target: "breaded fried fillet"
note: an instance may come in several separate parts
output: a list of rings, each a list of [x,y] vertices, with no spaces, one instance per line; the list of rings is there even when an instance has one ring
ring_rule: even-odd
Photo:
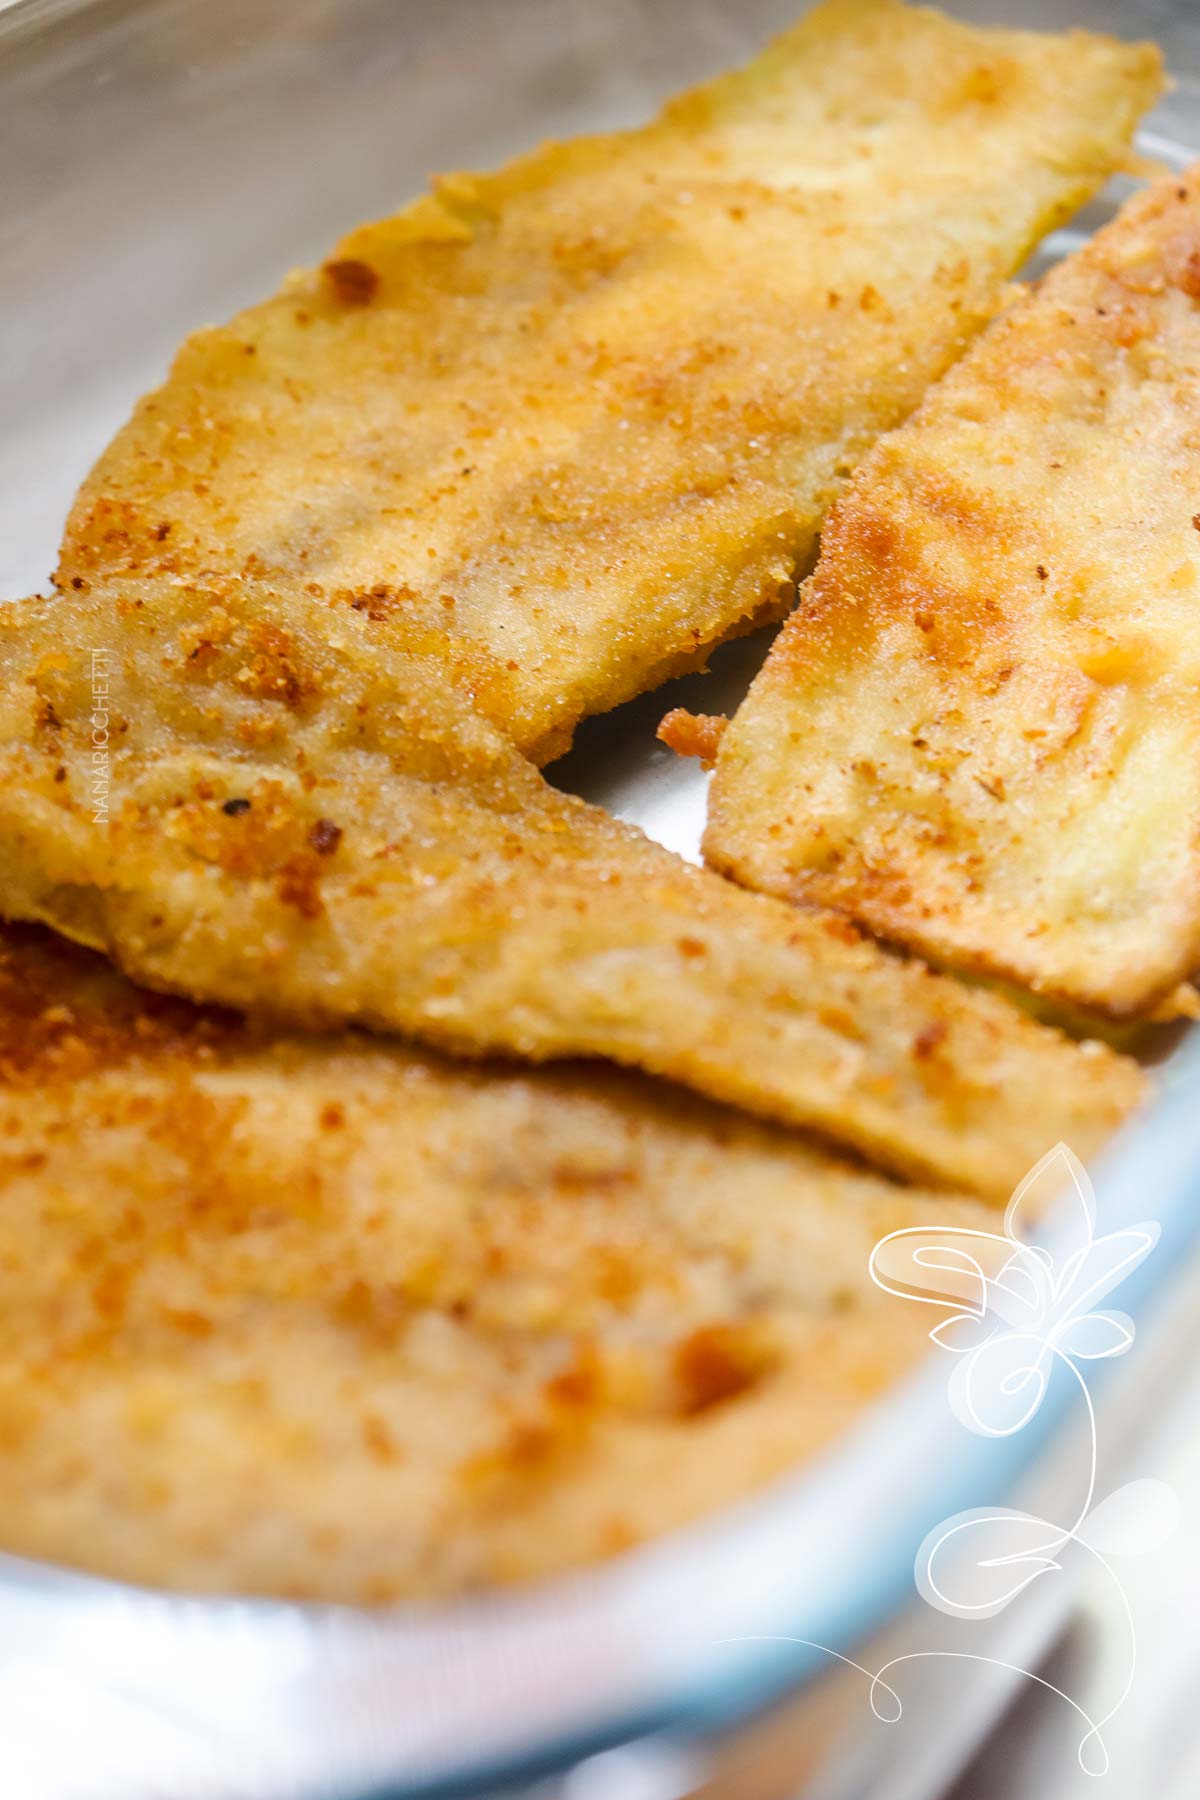
[[[819,566],[721,745],[705,843],[710,862],[746,884],[789,898],[832,905],[938,961],[1011,978],[1045,994],[1120,1016],[1164,1007],[1200,962],[1200,169],[1157,184],[993,328],[906,427],[878,445],[830,520]]]
[[[677,100],[646,130],[546,146],[493,175],[451,175],[402,213],[349,234],[319,270],[291,277],[278,296],[185,344],[164,387],[144,400],[83,487],[63,544],[58,583],[108,572],[249,573],[420,624],[477,703],[539,762],[565,750],[577,722],[702,661],[715,644],[787,609],[820,520],[847,473],[878,434],[901,420],[995,310],[1003,285],[1041,236],[1093,193],[1126,155],[1134,125],[1161,86],[1158,51],[1081,33],[1053,36],[976,29],[894,0],[828,0],[751,64]]]
[[[1133,1062],[1038,1026],[1013,1007],[881,951],[833,915],[804,915],[689,866],[599,809],[552,789],[506,738],[455,693],[438,658],[396,648],[396,633],[348,605],[282,596],[238,581],[192,588],[159,579],[0,609],[0,914],[44,922],[111,955],[151,986],[306,1021],[363,1021],[471,1054],[512,1053],[537,1060],[593,1053],[668,1076],[749,1109],[817,1128],[901,1171],[1001,1195],[1060,1137],[1088,1155],[1139,1096],[1142,1077]]]
[[[263,1592],[366,1604],[510,1581],[594,1561],[746,1493],[820,1447],[920,1352],[926,1321],[871,1286],[867,1257],[882,1234],[909,1225],[996,1227],[982,1204],[893,1186],[806,1143],[648,1081],[598,1069],[524,1072],[462,1065],[351,1033],[337,1039],[288,1038],[134,990],[100,959],[31,930],[0,930],[0,1548],[129,1579],[195,1591]]]

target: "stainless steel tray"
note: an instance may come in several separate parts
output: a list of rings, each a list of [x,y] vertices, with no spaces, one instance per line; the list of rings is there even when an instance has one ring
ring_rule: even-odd
[[[0,1558],[0,1758],[7,1792],[56,1800],[276,1800],[283,1796],[538,1791],[583,1800],[726,1792],[741,1799],[788,1793],[864,1793],[886,1760],[889,1797],[935,1791],[937,1760],[872,1727],[861,1683],[847,1697],[807,1639],[846,1653],[911,1600],[913,1552],[932,1523],[967,1504],[1005,1499],[1030,1465],[1052,1486],[1063,1419],[1051,1404],[1021,1437],[993,1444],[964,1433],[945,1406],[943,1370],[930,1368],[872,1412],[830,1457],[734,1511],[577,1579],[446,1609],[383,1613],[167,1598]],[[315,259],[351,221],[391,210],[439,167],[492,164],[541,137],[640,120],[662,95],[744,55],[795,13],[797,0],[69,0],[19,0],[0,9],[0,596],[44,585],[69,499],[91,460],[187,331],[269,291],[287,266]],[[1186,1044],[1170,1058],[1159,1108],[1111,1152],[1096,1178],[1106,1228],[1152,1213],[1164,1241],[1136,1278],[1143,1316],[1165,1321],[1104,1397],[1113,1442],[1152,1407],[1183,1341],[1166,1289],[1188,1279],[1200,1215],[1200,1049]],[[765,646],[754,639],[720,654],[713,671],[589,725],[551,777],[612,807],[685,855],[697,854],[704,778],[654,745],[653,727],[670,698],[716,710],[736,703]],[[1144,132],[1141,147],[1178,165],[1200,151],[1200,14],[1188,0],[974,0],[949,10],[1007,22],[1105,27],[1162,41],[1178,83]],[[1004,1626],[1010,1661],[1033,1651],[1055,1622],[1028,1612]],[[1113,210],[1110,195],[1042,252],[1058,255]],[[934,1713],[971,1735],[967,1708],[939,1700]],[[900,1630],[926,1642],[936,1618],[908,1616]],[[976,1692],[970,1717],[981,1725],[994,1702]]]

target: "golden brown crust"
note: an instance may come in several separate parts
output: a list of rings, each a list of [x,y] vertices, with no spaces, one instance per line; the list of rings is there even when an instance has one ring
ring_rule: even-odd
[[[693,714],[683,708],[675,708],[661,720],[656,733],[658,739],[680,756],[699,758],[706,770],[714,765],[728,720],[724,715]]]
[[[797,1139],[647,1081],[596,1068],[535,1071],[464,1065],[360,1036],[304,1040],[136,991],[98,958],[31,929],[0,929],[0,1547],[155,1585],[375,1603],[537,1576],[593,1561],[744,1494],[818,1449],[920,1352],[924,1322],[871,1287],[866,1260],[877,1236],[909,1224],[990,1225],[987,1209],[964,1199],[896,1188]]]
[[[877,433],[898,422],[995,310],[1005,280],[1045,231],[1092,194],[1124,156],[1134,124],[1161,84],[1158,52],[1080,33],[1055,37],[979,30],[891,0],[828,0],[747,68],[681,98],[645,131],[547,146],[494,175],[452,175],[400,215],[353,231],[320,270],[291,277],[278,296],[184,345],[165,387],[145,398],[81,491],[61,550],[60,586],[105,572],[256,576],[419,626],[460,685],[539,762],[565,750],[577,721],[703,662],[714,644],[785,612],[827,506]]]
[[[1044,994],[1119,1016],[1156,1013],[1182,999],[1200,955],[1200,416],[1194,378],[1200,350],[1200,170],[1159,183],[994,327],[905,428],[876,447],[828,525],[821,562],[721,748],[705,845],[712,864],[765,891],[843,908],[877,932],[944,962],[1020,981]]]
[[[241,1015],[214,1007],[198,1008],[175,997],[135,988],[97,956],[35,927],[10,924],[0,934],[0,1082],[7,1091],[69,1089],[76,1081],[138,1061],[157,1066],[183,1056],[213,1067],[221,1057],[253,1047],[257,1034]]]
[[[1142,1092],[1137,1066],[1095,1046],[1081,1049],[997,998],[971,992],[878,950],[835,916],[797,913],[690,867],[600,810],[558,792],[447,685],[443,666],[359,612],[236,582],[189,587],[156,579],[7,608],[0,617],[0,911],[45,923],[111,954],[138,980],[201,998],[313,1022],[352,1021],[404,1031],[466,1054],[510,1053],[538,1060],[591,1053],[633,1064],[759,1112],[811,1126],[901,1171],[1001,1195],[1061,1136],[1085,1154],[1098,1145]],[[107,712],[103,812],[97,813],[94,686],[97,650],[102,651]],[[940,1032],[936,1056],[913,1050],[931,1026]]]

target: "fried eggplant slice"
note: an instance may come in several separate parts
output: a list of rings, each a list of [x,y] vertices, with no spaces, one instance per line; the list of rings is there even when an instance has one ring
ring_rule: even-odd
[[[645,130],[546,146],[493,175],[451,175],[398,216],[354,230],[318,270],[293,276],[277,296],[185,344],[164,387],[144,400],[85,485],[69,522],[58,583],[103,572],[248,573],[421,623],[480,707],[538,762],[566,750],[577,722],[702,662],[716,643],[787,611],[825,509],[874,437],[900,421],[994,312],[1005,282],[1044,233],[1090,196],[1126,155],[1133,127],[1161,86],[1158,52],[1100,37],[979,30],[892,0],[829,0],[746,68],[681,97]]]
[[[0,933],[0,1546],[151,1585],[373,1603],[515,1580],[589,1562],[745,1494],[819,1448],[921,1352],[926,1321],[872,1287],[867,1258],[881,1235],[908,1226],[997,1228],[994,1211],[969,1199],[898,1187],[803,1141],[650,1081],[599,1068],[526,1071],[465,1065],[354,1033],[327,1040],[285,1035],[133,989],[103,960],[27,927]]]
[[[748,1109],[814,1127],[900,1171],[1002,1195],[1059,1137],[1087,1156],[1140,1093],[1137,1065],[1034,1024],[1015,1008],[876,948],[835,915],[805,915],[690,866],[599,809],[558,791],[449,685],[439,660],[408,650],[354,607],[252,590],[242,583],[188,587],[155,582],[0,609],[0,914],[45,923],[110,954],[136,979],[195,997],[309,1022],[355,1021],[420,1037],[462,1054],[509,1053],[536,1060],[594,1054],[665,1075]]]
[[[935,961],[1008,978],[1061,1001],[1122,1017],[1168,1008],[1200,960],[1200,169],[1153,186],[989,332],[907,426],[877,446],[830,521],[819,566],[721,745],[705,845],[710,861],[742,882],[778,895],[842,908],[882,936],[913,946]]]

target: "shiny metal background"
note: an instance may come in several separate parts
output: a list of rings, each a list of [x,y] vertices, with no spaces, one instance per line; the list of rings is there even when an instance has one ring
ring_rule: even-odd
[[[801,1792],[828,1800],[871,1792],[885,1769],[888,1800],[931,1795],[1007,1697],[1002,1684],[927,1684],[910,1704],[916,1737],[874,1724],[859,1677],[836,1677],[808,1639],[846,1653],[886,1627],[894,1648],[946,1642],[947,1621],[910,1609],[912,1554],[930,1525],[963,1505],[1007,1498],[1029,1471],[1049,1491],[1068,1444],[1052,1407],[1018,1440],[988,1446],[952,1424],[939,1371],[929,1370],[877,1408],[830,1458],[735,1511],[575,1580],[446,1609],[385,1614],[165,1598],[0,1558],[0,1779],[13,1800],[298,1800],[314,1795],[525,1792],[565,1800],[663,1800],[698,1792],[757,1800]],[[439,168],[492,165],[540,138],[642,120],[665,94],[744,56],[802,9],[796,0],[67,0],[19,0],[0,9],[0,598],[44,586],[69,500],[90,462],[187,332],[269,292],[289,266],[314,260],[353,221],[392,210]],[[1105,1224],[1157,1216],[1165,1240],[1140,1277],[1145,1339],[1105,1395],[1107,1442],[1133,1437],[1190,1347],[1179,1283],[1190,1279],[1200,1178],[1200,1050],[1186,1045],[1172,1057],[1159,1110],[1114,1150],[1097,1176]],[[713,670],[589,724],[552,778],[612,807],[685,855],[697,854],[704,777],[656,746],[652,731],[667,703],[734,706],[766,646],[751,639],[717,656]],[[1188,0],[967,0],[947,10],[995,22],[1102,27],[1163,42],[1178,84],[1143,132],[1142,149],[1178,165],[1200,151],[1200,5]],[[1036,1655],[1060,1621],[1038,1603],[970,1642],[1010,1661]],[[1059,255],[1111,212],[1118,187],[1041,253]]]

